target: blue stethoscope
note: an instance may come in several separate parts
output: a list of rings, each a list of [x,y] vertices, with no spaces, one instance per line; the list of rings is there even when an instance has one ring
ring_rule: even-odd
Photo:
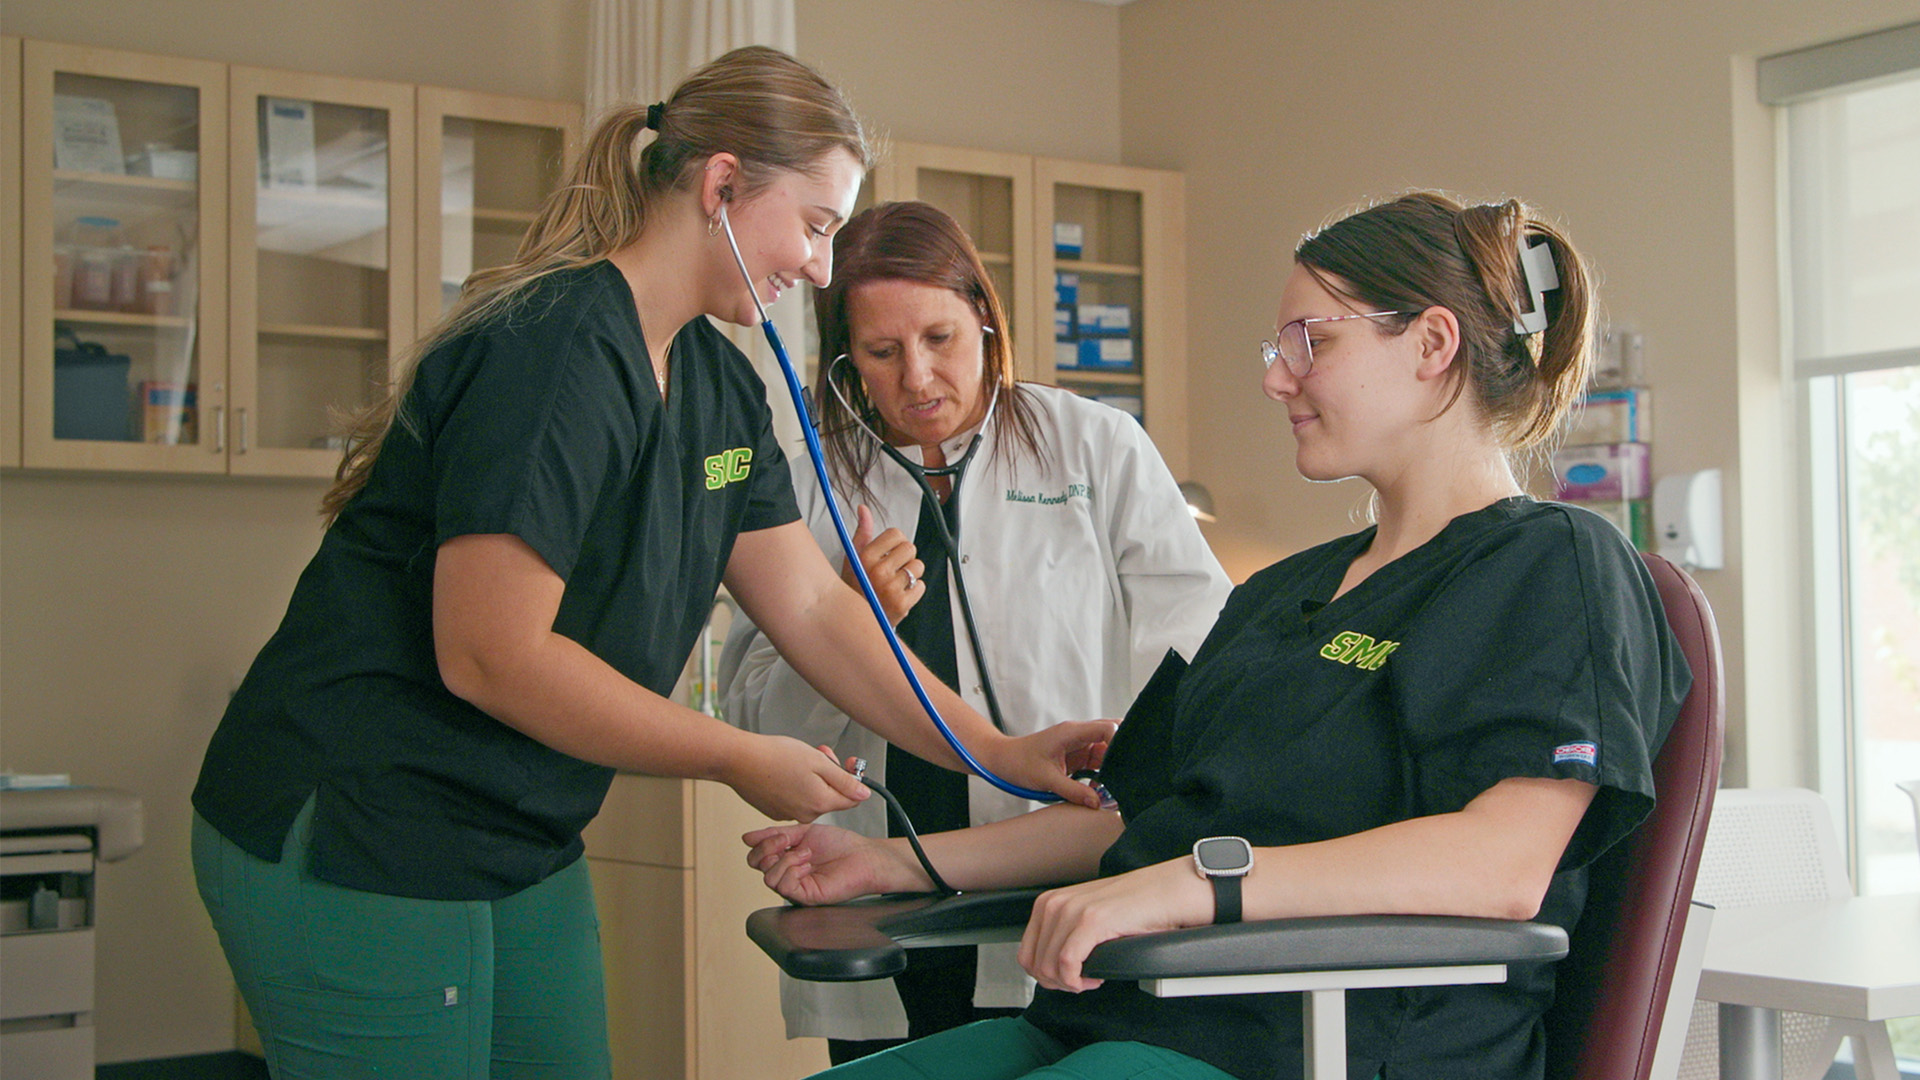
[[[991,772],[970,753],[940,714],[914,670],[860,560],[835,500],[823,453],[801,383],[785,347],[762,302],[739,249],[727,215],[725,203],[720,204],[719,217],[733,255],[760,318],[760,326],[777,359],[799,417],[808,452],[837,535],[870,608],[914,694],[944,739],[969,769],[1000,790],[1020,798],[1049,803],[1062,801],[1055,793],[1022,788]],[[981,440],[985,423],[957,464],[930,470],[914,464],[876,435],[882,449],[908,470],[929,497],[932,493],[926,475],[961,475]],[[962,583],[962,608],[994,722],[1000,724],[998,709],[986,677],[984,661]],[[951,536],[947,536],[950,556],[955,551]],[[958,580],[957,557],[950,562]]]

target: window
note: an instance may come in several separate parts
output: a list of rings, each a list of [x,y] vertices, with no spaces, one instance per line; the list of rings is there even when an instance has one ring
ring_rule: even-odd
[[[1843,814],[1855,883],[1862,894],[1920,891],[1920,859],[1916,859],[1915,807],[1898,783],[1920,779],[1920,24],[1761,62],[1762,97],[1781,108],[1788,343],[1807,462],[1804,509],[1811,569],[1811,647],[1822,788]]]

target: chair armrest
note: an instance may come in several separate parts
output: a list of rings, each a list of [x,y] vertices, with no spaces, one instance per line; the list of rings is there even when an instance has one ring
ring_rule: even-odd
[[[1558,960],[1566,955],[1569,941],[1564,930],[1550,924],[1448,916],[1337,916],[1271,920],[1184,929],[1110,940],[1093,949],[1082,968],[1089,977],[1126,981],[1280,973],[1438,967]]]
[[[892,977],[907,968],[906,948],[1019,940],[1035,899],[1043,889],[966,893],[945,898],[929,895],[886,896],[821,907],[790,906],[757,910],[747,918],[747,933],[787,974],[804,981],[860,981]]]
[[[1275,920],[1193,928],[1112,940],[1095,947],[1084,967],[1088,976],[1125,981],[1269,973],[1476,965],[1558,960],[1567,954],[1567,936],[1561,928],[1541,923],[1443,916],[1346,916]],[[891,977],[906,969],[908,948],[1018,940],[1040,889],[939,896],[921,895],[876,897],[833,906],[769,908],[754,912],[747,920],[747,933],[788,975],[807,981],[858,981]]]

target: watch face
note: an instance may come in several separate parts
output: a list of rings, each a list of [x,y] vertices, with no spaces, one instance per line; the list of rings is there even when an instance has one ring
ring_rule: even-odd
[[[1244,871],[1251,866],[1251,851],[1248,842],[1238,837],[1222,837],[1202,840],[1196,845],[1194,852],[1197,862],[1204,870],[1217,873],[1223,872]]]

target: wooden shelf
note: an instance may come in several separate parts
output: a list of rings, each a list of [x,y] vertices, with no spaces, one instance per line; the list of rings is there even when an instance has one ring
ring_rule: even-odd
[[[1014,260],[1011,253],[980,251],[979,256],[983,264],[988,265],[1011,266]]]
[[[372,342],[383,342],[387,340],[386,332],[377,328],[355,327],[340,327],[306,324],[276,323],[261,323],[258,329],[262,337],[282,337],[345,341]]]
[[[1139,266],[1075,260],[1056,259],[1054,266],[1060,271],[1088,274],[1101,274],[1113,276],[1127,276],[1138,277],[1143,274],[1143,268]]]
[[[184,316],[168,316],[81,309],[55,309],[54,314],[55,323],[82,323],[86,324],[157,328],[189,328],[194,320]]]
[[[198,191],[198,182],[193,180],[182,180],[66,170],[53,170],[53,178],[56,189],[83,186],[124,189],[136,191],[190,194]]]
[[[1139,370],[1127,371],[1058,367],[1056,371],[1057,379],[1064,383],[1096,384],[1106,386],[1141,386],[1145,380],[1143,375]]]

